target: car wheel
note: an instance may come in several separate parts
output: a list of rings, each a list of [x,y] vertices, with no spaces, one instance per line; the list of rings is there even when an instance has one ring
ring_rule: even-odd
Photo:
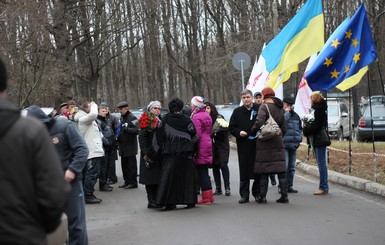
[[[341,127],[337,132],[337,138],[339,141],[343,141],[344,137],[343,136],[343,131]]]

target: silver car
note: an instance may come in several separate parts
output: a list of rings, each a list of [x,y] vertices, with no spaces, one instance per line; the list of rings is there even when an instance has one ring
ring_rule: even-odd
[[[354,124],[352,114],[352,110],[350,110],[350,122],[349,120],[349,116],[348,103],[342,100],[327,100],[328,108],[328,128],[329,136],[336,139],[341,140],[345,138],[352,138],[354,131]],[[351,128],[348,126],[351,122]]]

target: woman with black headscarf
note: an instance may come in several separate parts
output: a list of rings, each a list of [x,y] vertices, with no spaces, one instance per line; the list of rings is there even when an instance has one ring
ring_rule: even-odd
[[[194,207],[197,202],[197,193],[195,181],[196,179],[196,172],[193,160],[199,146],[198,136],[195,128],[190,118],[181,113],[184,103],[180,98],[174,98],[169,103],[169,108],[170,112],[163,119],[155,134],[151,151],[149,154],[149,158],[161,157],[161,174],[157,192],[156,201],[157,205],[166,207],[166,209],[175,209],[177,204],[185,204],[189,207]]]

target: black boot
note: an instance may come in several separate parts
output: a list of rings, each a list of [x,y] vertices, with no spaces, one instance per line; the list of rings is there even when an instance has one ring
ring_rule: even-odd
[[[156,205],[155,200],[157,188],[157,185],[146,185],[147,196],[148,202],[147,208],[152,209],[159,208],[163,208],[160,206]]]
[[[249,189],[250,181],[248,180],[244,181],[240,181],[240,193],[241,199],[239,201],[240,205],[241,204],[249,202],[249,196],[250,192]]]
[[[288,193],[288,185],[286,177],[286,173],[280,173],[282,174],[278,174],[278,179],[281,193],[281,197],[275,201],[278,203],[288,203],[289,201],[287,193]]]
[[[225,181],[224,185],[225,183],[225,194],[226,196],[230,196],[231,194],[230,188],[230,184],[229,181]]]
[[[267,203],[267,201],[265,197],[257,196],[255,200],[256,200],[257,203],[263,204]]]
[[[261,204],[266,203],[267,203],[266,197],[268,189],[268,175],[261,175],[260,178],[260,190],[259,194],[256,198],[256,202]]]
[[[280,198],[275,201],[278,203],[288,203],[289,202],[288,195],[286,194],[282,194]]]
[[[222,191],[220,186],[219,188],[217,185],[215,192],[214,191],[213,195],[222,195]]]
[[[219,179],[214,178],[215,180],[216,189],[214,193],[212,194],[215,195],[222,195],[221,183],[220,176]]]

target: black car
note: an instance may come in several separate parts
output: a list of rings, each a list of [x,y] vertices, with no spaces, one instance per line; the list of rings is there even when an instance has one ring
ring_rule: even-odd
[[[385,140],[385,105],[383,104],[375,104],[377,105],[372,105],[372,118],[370,115],[371,110],[368,108],[364,111],[363,115],[359,120],[358,126],[357,129],[357,134],[356,136],[358,141],[371,141],[372,139],[372,121],[373,123],[373,129],[374,139],[377,140]]]

